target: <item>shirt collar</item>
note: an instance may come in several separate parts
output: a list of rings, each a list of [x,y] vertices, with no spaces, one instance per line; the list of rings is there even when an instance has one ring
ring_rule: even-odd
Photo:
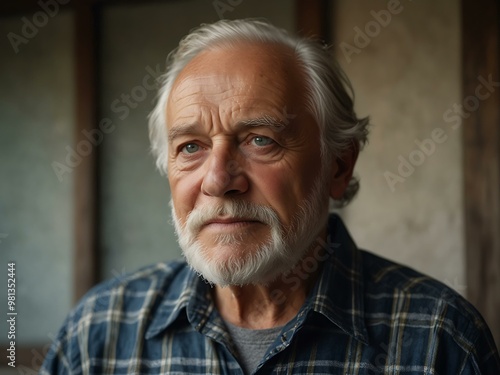
[[[324,262],[323,268],[315,287],[303,307],[303,311],[312,310],[323,315],[349,335],[364,343],[368,343],[368,337],[364,321],[364,306],[363,301],[364,289],[360,253],[339,216],[331,213],[328,224],[329,234],[327,242],[322,242],[314,253],[312,261]],[[146,333],[146,339],[154,337],[170,326],[179,319],[186,318],[195,326],[203,324],[213,311],[214,305],[210,295],[210,287],[198,274],[188,267],[184,267],[172,278],[165,294],[158,308],[152,310],[151,322]]]
[[[168,282],[171,284],[165,286],[167,292],[162,298],[161,302],[157,309],[152,309],[151,323],[147,329],[145,337],[149,339],[159,334],[178,320],[193,317],[197,317],[196,321],[191,323],[198,324],[207,319],[213,309],[213,304],[210,297],[210,286],[194,271],[190,268],[184,265]]]
[[[332,213],[329,218],[328,229],[329,233],[327,242],[322,244],[323,254],[328,253],[330,257],[325,260],[321,274],[313,291],[306,304],[313,310],[323,315],[349,335],[368,345],[368,336],[365,324],[364,311],[364,287],[361,254],[340,217]]]

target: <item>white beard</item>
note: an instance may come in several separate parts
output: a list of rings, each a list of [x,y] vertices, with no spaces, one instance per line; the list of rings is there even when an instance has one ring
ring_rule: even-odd
[[[329,200],[326,181],[327,175],[322,170],[314,185],[311,194],[298,209],[292,220],[292,224],[287,228],[283,227],[275,210],[269,207],[235,199],[227,200],[221,205],[197,207],[191,211],[187,217],[185,225],[181,224],[176,214],[173,201],[170,202],[173,219],[180,246],[189,265],[209,282],[218,286],[260,284],[267,284],[293,269],[301,259],[305,256],[327,221]],[[226,246],[231,245],[249,248],[244,252],[235,252],[235,256],[220,259],[203,244],[197,239],[201,226],[208,221],[222,216],[227,217],[245,218],[262,222],[270,227],[270,234],[268,239],[258,243],[244,243],[244,234],[235,235],[226,233],[222,233],[216,236],[215,241],[217,245]]]

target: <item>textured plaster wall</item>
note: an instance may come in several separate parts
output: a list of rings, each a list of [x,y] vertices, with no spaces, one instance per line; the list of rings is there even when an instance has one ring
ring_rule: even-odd
[[[59,181],[51,166],[53,161],[64,161],[66,154],[65,146],[71,145],[74,125],[73,81],[72,16],[63,12],[51,19],[25,44],[21,44],[16,54],[6,36],[10,31],[20,35],[23,24],[21,17],[32,17],[28,14],[1,18],[0,23],[0,105],[0,263],[2,279],[2,304],[0,311],[5,318],[7,310],[6,293],[7,262],[14,261],[16,265],[16,307],[19,314],[16,329],[16,338],[18,345],[39,343],[44,344],[53,338],[71,305],[71,281],[73,238],[72,214],[73,184],[70,172],[63,181]],[[9,341],[6,334],[1,334],[0,343],[4,344]],[[1,325],[3,332],[7,332],[5,323]]]
[[[339,60],[352,82],[356,95],[356,108],[360,115],[370,115],[372,125],[370,142],[360,156],[356,171],[361,178],[361,191],[356,200],[342,212],[359,246],[369,249],[381,255],[409,265],[439,279],[466,295],[464,255],[461,129],[443,120],[444,113],[456,103],[461,103],[460,30],[459,0],[450,0],[435,2],[413,1],[367,1],[338,0],[333,16],[336,52]],[[434,147],[427,141],[429,155],[419,154],[417,142],[431,137],[434,131],[435,136]],[[402,157],[409,162],[410,153],[414,166],[398,171]],[[367,37],[363,41],[358,30],[362,30]],[[387,172],[393,173],[388,184]]]

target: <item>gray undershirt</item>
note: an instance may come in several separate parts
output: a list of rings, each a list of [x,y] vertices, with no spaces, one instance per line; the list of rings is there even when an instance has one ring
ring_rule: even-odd
[[[238,327],[226,321],[225,323],[237,351],[238,359],[243,368],[245,374],[251,374],[256,368],[263,358],[268,348],[276,339],[279,335],[283,327],[282,326],[265,329],[255,330]]]

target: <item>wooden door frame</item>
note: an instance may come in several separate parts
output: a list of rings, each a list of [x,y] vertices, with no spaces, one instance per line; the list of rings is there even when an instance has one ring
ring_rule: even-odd
[[[500,274],[500,89],[486,82],[490,80],[500,82],[500,3],[496,0],[462,0],[462,79],[464,112],[463,117],[463,143],[464,157],[463,164],[464,182],[467,288],[467,297],[475,305],[485,318],[496,340],[497,346],[500,346]]]

